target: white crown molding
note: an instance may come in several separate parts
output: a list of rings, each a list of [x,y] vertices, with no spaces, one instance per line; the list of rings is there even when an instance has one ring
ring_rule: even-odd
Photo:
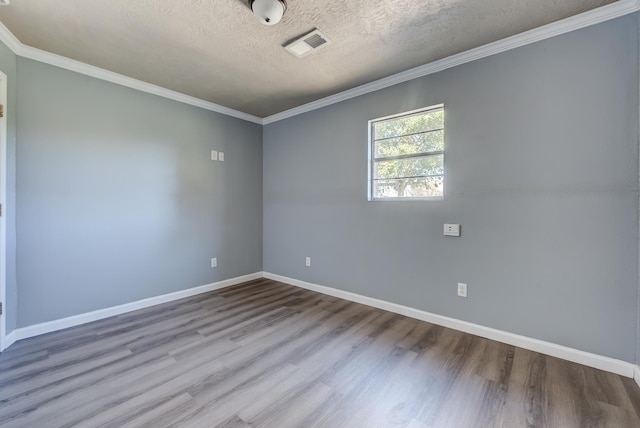
[[[18,55],[18,51],[22,49],[24,46],[2,22],[0,22],[0,40],[13,52]]]
[[[434,324],[439,325],[493,340],[548,355],[631,378],[635,378],[637,382],[640,377],[639,367],[632,363],[575,349],[560,345],[504,331],[464,321],[377,299],[329,287],[311,283],[275,274],[264,272],[264,277],[270,279],[306,289],[377,308]]]
[[[10,31],[4,24],[0,22],[0,41],[4,42],[16,55],[96,78],[130,88],[208,110],[262,125],[262,119],[258,117],[181,93],[129,77],[59,55],[22,44]]]
[[[573,31],[626,15],[640,10],[640,0],[619,0],[619,1],[534,29],[454,55],[420,66],[320,99],[267,117],[262,120],[265,125],[369,93],[470,62]]]
[[[76,315],[64,318],[17,329],[12,332],[8,337],[12,335],[14,341],[28,338],[80,325],[137,310],[157,305],[228,287],[252,280],[263,278],[263,272],[254,273],[188,289],[162,295],[140,300],[133,302]],[[9,344],[14,343],[7,340]]]
[[[436,61],[404,71],[285,111],[263,118],[252,115],[132,78],[107,70],[22,44],[0,21],[0,40],[4,43],[17,55],[134,89],[258,124],[265,125],[385,88],[496,54],[623,16],[640,10],[640,0],[618,0],[618,1],[584,13],[534,29]]]

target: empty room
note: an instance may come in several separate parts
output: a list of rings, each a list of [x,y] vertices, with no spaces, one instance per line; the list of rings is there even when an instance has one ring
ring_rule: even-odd
[[[423,0],[173,0],[59,0],[0,0],[0,427],[147,427],[400,428],[640,427],[640,0]]]

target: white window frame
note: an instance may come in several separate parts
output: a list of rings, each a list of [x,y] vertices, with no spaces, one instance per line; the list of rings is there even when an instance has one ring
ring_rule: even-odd
[[[416,197],[374,197],[373,190],[374,192],[373,183],[374,179],[373,174],[374,169],[375,155],[373,135],[373,125],[377,122],[413,115],[419,113],[425,113],[434,110],[444,109],[444,104],[443,103],[387,116],[374,119],[368,121],[368,201],[438,201],[444,199],[445,187],[446,180],[445,175],[446,171],[443,171],[443,183],[442,196]],[[446,146],[442,151],[434,152],[433,155],[443,155],[443,167],[444,167]]]

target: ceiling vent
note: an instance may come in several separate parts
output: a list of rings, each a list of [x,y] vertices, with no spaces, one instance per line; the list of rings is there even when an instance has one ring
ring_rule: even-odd
[[[321,32],[317,29],[296,39],[288,44],[284,45],[285,49],[297,57],[302,58],[315,51],[331,43]]]

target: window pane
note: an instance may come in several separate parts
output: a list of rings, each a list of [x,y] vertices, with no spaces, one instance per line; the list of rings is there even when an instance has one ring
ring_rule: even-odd
[[[444,128],[444,113],[443,109],[438,109],[425,112],[421,112],[411,115],[402,117],[398,117],[376,122],[373,124],[373,139],[379,139],[399,136],[423,132],[431,130]]]
[[[405,178],[435,175],[444,175],[444,170],[443,165],[444,157],[441,153],[440,155],[425,156],[395,160],[374,162],[374,166],[373,176],[374,180],[379,179]]]
[[[418,111],[400,114],[389,118],[370,121],[370,170],[370,199],[418,198],[443,197],[444,169],[444,106],[438,105]]]
[[[375,141],[375,153],[375,158],[388,157],[411,154],[425,153],[444,150],[444,130],[438,130],[429,132],[403,136],[380,140]]]
[[[418,198],[435,197],[443,197],[443,185],[444,179],[442,175],[435,177],[423,177],[408,179],[389,179],[374,181],[373,186],[373,198],[379,198],[408,197]]]

